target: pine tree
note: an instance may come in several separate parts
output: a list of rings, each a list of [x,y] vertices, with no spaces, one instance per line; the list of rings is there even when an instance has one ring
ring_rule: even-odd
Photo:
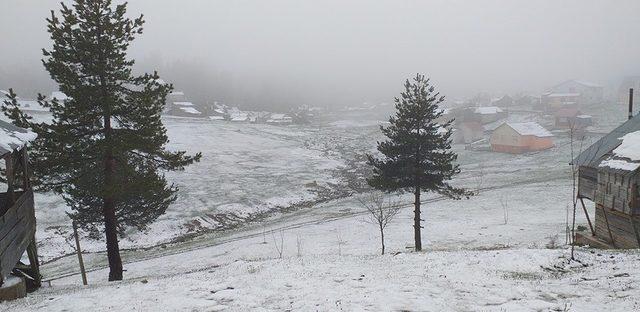
[[[367,180],[369,185],[377,189],[389,192],[414,192],[414,225],[415,251],[422,251],[421,234],[421,192],[435,192],[454,199],[460,199],[471,194],[467,190],[450,186],[449,181],[460,172],[459,166],[455,163],[457,156],[451,149],[451,132],[446,130],[450,128],[452,120],[439,125],[436,121],[443,114],[438,105],[444,101],[444,96],[441,96],[423,75],[418,74],[412,81],[406,80],[404,85],[405,89],[400,98],[395,98],[396,115],[389,118],[390,125],[386,127],[381,126],[381,131],[389,139],[383,142],[378,142],[378,151],[382,154],[383,158],[377,158],[372,155],[368,155],[368,163],[373,167],[373,176]]]
[[[53,42],[52,50],[43,50],[43,65],[52,78],[69,98],[63,102],[56,99],[48,100],[39,94],[39,102],[51,112],[53,120],[47,123],[35,123],[21,110],[16,100],[5,104],[4,111],[16,124],[33,129],[38,135],[31,152],[31,160],[37,185],[40,190],[56,192],[62,196],[71,209],[70,217],[94,236],[99,234],[103,223],[110,271],[109,280],[121,280],[123,271],[118,242],[125,229],[132,227],[142,230],[164,213],[170,204],[175,201],[177,188],[166,181],[163,172],[182,169],[200,159],[201,153],[189,157],[184,151],[170,152],[165,149],[168,139],[160,114],[173,87],[162,82],[157,73],[138,75],[132,73],[133,60],[127,59],[127,51],[131,42],[142,33],[144,21],[142,16],[132,20],[126,17],[126,3],[113,6],[110,0],[75,0],[71,8],[63,3],[58,17],[52,10],[48,23],[48,31]]]

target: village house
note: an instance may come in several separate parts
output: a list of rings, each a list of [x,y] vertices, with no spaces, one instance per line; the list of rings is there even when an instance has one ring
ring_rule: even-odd
[[[190,117],[198,117],[203,114],[196,108],[194,103],[186,101],[187,102],[173,102],[168,112],[169,114],[177,116]]]
[[[552,87],[550,90],[551,93],[558,94],[576,93],[579,94],[577,102],[581,105],[584,104],[597,104],[602,102],[604,96],[603,87],[599,85],[594,83],[576,80],[569,80]]]
[[[0,301],[14,299],[25,296],[27,288],[34,289],[40,286],[41,280],[35,239],[36,223],[34,208],[34,196],[29,175],[27,149],[27,144],[36,138],[36,134],[30,131],[13,125],[4,121],[0,121],[0,155],[5,161],[4,172],[7,191],[0,194]],[[25,265],[20,262],[25,251],[30,265]],[[20,274],[19,278],[11,275],[15,268]],[[24,282],[26,277],[29,282]],[[2,286],[7,281],[6,287]]]
[[[540,125],[534,122],[515,123],[505,122],[493,131],[490,138],[491,149],[496,152],[509,153],[517,154],[548,149],[554,147],[553,134]]]
[[[576,243],[608,248],[636,248],[640,247],[640,181],[640,114],[632,118],[593,144],[572,161],[573,166],[578,168],[578,188],[577,197],[580,205],[588,220],[590,233],[576,233]],[[590,217],[584,203],[585,198],[595,203],[595,215]]]
[[[280,125],[285,124],[289,124],[293,123],[293,118],[290,116],[286,114],[280,113],[272,113],[266,121],[266,123],[271,124],[278,124]]]
[[[495,106],[486,106],[484,107],[476,107],[473,112],[475,116],[474,115],[474,120],[475,120],[483,124],[491,123],[507,117],[506,112],[500,108]]]
[[[553,112],[565,108],[578,108],[581,95],[578,93],[546,93],[541,96],[541,102],[544,110],[549,112]]]
[[[491,105],[506,109],[508,109],[513,106],[515,102],[513,98],[512,97],[508,95],[504,95],[504,96],[492,100]]]

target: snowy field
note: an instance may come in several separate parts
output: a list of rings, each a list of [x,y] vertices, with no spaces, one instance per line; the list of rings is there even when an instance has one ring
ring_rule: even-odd
[[[321,126],[289,127],[237,124],[172,118],[165,120],[172,142],[170,147],[204,152],[203,162],[168,177],[181,188],[178,201],[147,233],[131,235],[124,242],[125,282],[108,283],[103,243],[83,240],[90,286],[81,286],[76,264],[60,201],[51,196],[38,196],[40,252],[50,259],[42,268],[46,279],[53,279],[50,285],[22,300],[0,304],[0,311],[306,311],[603,311],[632,311],[640,309],[640,254],[636,251],[606,251],[578,248],[575,261],[568,261],[569,251],[565,244],[567,209],[571,202],[569,139],[558,134],[555,149],[532,154],[512,155],[467,151],[456,145],[463,172],[455,182],[478,192],[477,196],[461,201],[446,200],[434,195],[427,196],[423,207],[425,252],[411,253],[413,242],[411,197],[405,194],[397,199],[408,204],[386,231],[388,255],[379,256],[379,234],[374,226],[365,222],[366,216],[356,198],[345,191],[358,174],[358,153],[372,150],[379,137],[376,120],[347,118],[334,120]],[[537,118],[529,116],[514,116],[519,121]],[[586,224],[582,214],[578,213],[578,224]]]

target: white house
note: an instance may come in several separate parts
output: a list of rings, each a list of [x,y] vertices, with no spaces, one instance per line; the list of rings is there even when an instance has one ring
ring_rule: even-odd
[[[556,85],[551,88],[550,92],[556,94],[579,94],[579,104],[595,104],[603,102],[603,87],[600,85],[594,83],[576,80],[569,80]]]

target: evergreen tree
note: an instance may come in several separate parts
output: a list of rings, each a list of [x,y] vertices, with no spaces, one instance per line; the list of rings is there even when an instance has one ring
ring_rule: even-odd
[[[161,113],[172,87],[162,82],[157,73],[138,75],[132,73],[133,60],[127,59],[127,51],[131,42],[142,33],[144,21],[142,16],[132,20],[126,17],[126,3],[113,6],[110,0],[75,0],[71,8],[63,3],[58,17],[52,10],[48,23],[48,31],[53,42],[52,50],[43,50],[43,63],[52,78],[69,98],[63,102],[56,99],[48,100],[39,94],[39,102],[51,112],[53,121],[45,123],[35,123],[21,111],[17,100],[5,103],[4,112],[18,125],[33,129],[38,135],[30,155],[37,186],[40,190],[51,191],[61,194],[71,209],[70,217],[93,235],[98,235],[104,224],[111,281],[122,279],[122,264],[119,252],[118,239],[129,226],[142,230],[166,211],[169,205],[175,201],[177,188],[166,181],[163,172],[182,169],[200,159],[201,155],[189,156],[183,151],[171,152],[164,149],[169,140],[161,120]]]
[[[381,159],[368,154],[368,163],[373,167],[373,176],[367,180],[369,185],[377,189],[389,192],[413,192],[415,199],[414,222],[415,250],[419,252],[422,248],[421,239],[421,192],[435,192],[456,199],[471,195],[466,190],[453,187],[448,183],[454,175],[460,172],[459,166],[455,163],[457,156],[451,149],[451,132],[447,130],[453,121],[438,124],[436,120],[441,117],[443,113],[437,106],[445,100],[435,89],[423,75],[417,74],[413,81],[405,80],[405,89],[400,98],[395,98],[396,115],[389,118],[390,125],[386,127],[381,126],[381,130],[388,140],[378,143],[378,151],[383,155]]]

